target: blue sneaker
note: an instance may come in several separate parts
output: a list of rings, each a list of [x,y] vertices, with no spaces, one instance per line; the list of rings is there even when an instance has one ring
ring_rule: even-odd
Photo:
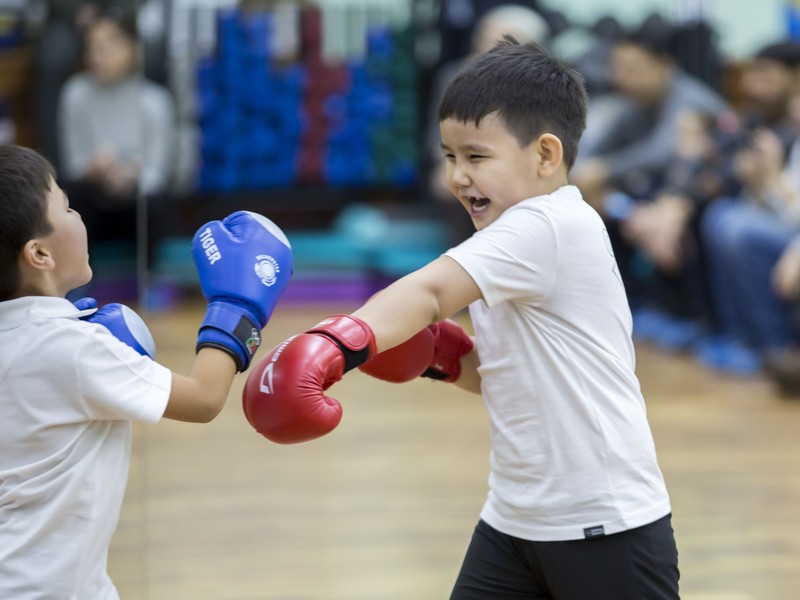
[[[673,317],[654,309],[641,309],[633,312],[633,338],[637,341],[650,341],[659,349],[666,352],[678,352],[688,349],[695,341],[701,337],[702,329],[697,323],[688,319]]]
[[[668,319],[664,313],[655,309],[648,308],[636,309],[632,314],[633,320],[633,339],[639,341],[652,341],[666,328]]]
[[[714,370],[738,375],[749,376],[758,374],[761,370],[761,359],[759,353],[754,350],[728,338],[711,336],[698,341],[694,346],[694,355],[701,364]]]

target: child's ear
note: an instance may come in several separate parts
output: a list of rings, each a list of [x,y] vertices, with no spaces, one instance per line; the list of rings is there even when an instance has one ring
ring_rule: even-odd
[[[20,259],[23,265],[26,265],[36,270],[43,271],[49,271],[54,268],[55,262],[50,252],[44,244],[38,239],[34,239],[28,241],[23,248]]]
[[[540,159],[539,164],[539,175],[542,177],[547,177],[554,174],[563,164],[563,147],[559,137],[549,133],[543,133],[537,140],[537,145]]]

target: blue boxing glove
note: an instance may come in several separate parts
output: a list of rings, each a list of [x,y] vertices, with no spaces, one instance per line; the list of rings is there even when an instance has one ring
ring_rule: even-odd
[[[95,310],[90,314],[79,317],[83,320],[102,325],[114,336],[131,347],[139,353],[152,359],[156,359],[156,349],[154,340],[148,328],[144,322],[133,310],[126,306],[118,303],[112,303],[105,305],[98,310],[96,300],[92,298],[82,298],[73,303],[81,311]]]
[[[247,211],[237,211],[221,221],[212,221],[202,226],[193,237],[192,252],[203,293],[209,304],[198,334],[197,348],[214,347],[229,353],[235,361],[239,372],[246,370],[261,342],[260,333],[268,321],[292,274],[292,256],[290,243],[283,232],[273,222],[259,214]]]

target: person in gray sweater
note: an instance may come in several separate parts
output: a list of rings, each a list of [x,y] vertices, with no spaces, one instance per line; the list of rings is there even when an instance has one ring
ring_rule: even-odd
[[[138,0],[44,0],[47,16],[40,29],[34,36],[33,96],[39,146],[42,152],[56,168],[60,170],[60,159],[57,129],[57,109],[60,91],[68,79],[80,68],[84,33],[87,26],[101,14],[113,7],[126,12],[136,12],[140,3]]]
[[[86,28],[85,47],[85,69],[70,78],[62,89],[59,100],[58,125],[64,185],[71,202],[82,215],[93,240],[104,241],[121,239],[136,240],[136,202],[138,197],[146,197],[154,208],[168,195],[174,168],[176,126],[174,100],[166,88],[145,78],[138,71],[138,42],[134,17],[119,13],[107,12],[96,19]]]

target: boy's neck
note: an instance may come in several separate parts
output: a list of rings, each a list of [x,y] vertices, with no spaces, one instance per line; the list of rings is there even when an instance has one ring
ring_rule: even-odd
[[[542,187],[543,191],[542,195],[552,193],[564,186],[569,185],[568,175],[566,169],[560,169],[550,177],[542,180]]]

